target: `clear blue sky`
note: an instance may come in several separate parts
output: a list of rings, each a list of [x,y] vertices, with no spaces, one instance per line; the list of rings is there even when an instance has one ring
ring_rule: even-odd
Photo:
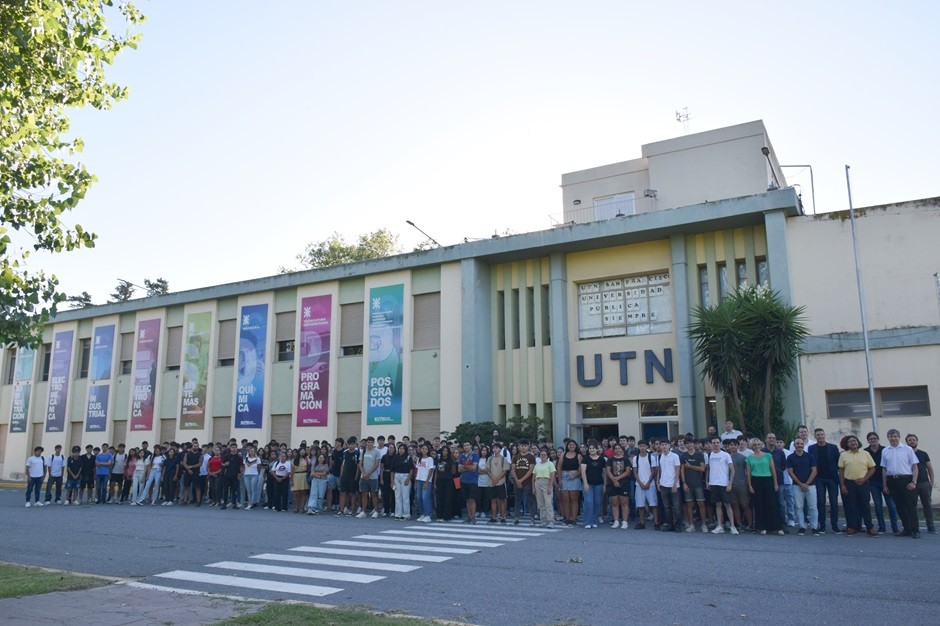
[[[763,118],[781,163],[812,163],[820,212],[847,208],[844,164],[851,164],[856,207],[940,195],[937,171],[938,122],[937,37],[940,3],[676,2],[191,2],[143,1],[138,4],[147,16],[140,48],[122,54],[110,76],[130,87],[130,98],[109,112],[82,111],[74,115],[73,130],[86,141],[83,163],[101,180],[68,219],[100,234],[96,249],[33,259],[30,266],[57,273],[68,293],[91,292],[95,303],[105,302],[120,276],[142,285],[145,278],[165,277],[173,292],[274,274],[307,245],[338,231],[349,239],[382,226],[398,233],[406,250],[424,239],[404,222],[410,219],[445,245],[510,229],[518,233],[550,227],[549,215],[561,213],[561,173],[639,157],[641,144],[683,134],[675,109],[689,107],[692,133]],[[789,182],[802,184],[809,205],[809,177],[788,169]]]

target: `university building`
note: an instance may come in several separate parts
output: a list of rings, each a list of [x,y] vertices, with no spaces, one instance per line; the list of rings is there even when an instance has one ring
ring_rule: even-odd
[[[61,312],[44,331],[45,344],[38,350],[0,348],[0,477],[22,479],[25,459],[35,445],[125,443],[239,438],[298,442],[358,435],[434,436],[464,421],[504,421],[513,416],[538,416],[549,426],[555,440],[624,433],[647,437],[690,431],[699,434],[725,415],[725,403],[697,370],[686,330],[695,306],[715,304],[740,285],[768,285],[793,304],[804,305],[811,334],[785,402],[785,418],[839,434],[868,432],[871,422],[850,225],[846,211],[805,216],[797,190],[788,186],[762,121],[757,121],[644,145],[640,158],[562,175],[563,216],[551,229],[439,248],[381,259]],[[940,395],[940,255],[940,197],[856,210],[880,428],[918,433],[927,451],[940,437],[930,406]]]

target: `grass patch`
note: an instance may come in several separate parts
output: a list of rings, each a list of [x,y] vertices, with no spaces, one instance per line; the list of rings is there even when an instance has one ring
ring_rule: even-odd
[[[274,602],[255,612],[243,615],[221,622],[219,626],[245,626],[249,625],[266,626],[277,625],[295,626],[315,624],[327,626],[416,626],[434,623],[433,620],[402,617],[386,614],[379,614],[363,609],[335,608],[325,608],[299,603],[286,603]]]
[[[96,577],[76,575],[62,572],[49,571],[43,569],[0,563],[0,598],[9,598],[40,594],[58,591],[71,591],[103,586],[111,582],[106,579]]]

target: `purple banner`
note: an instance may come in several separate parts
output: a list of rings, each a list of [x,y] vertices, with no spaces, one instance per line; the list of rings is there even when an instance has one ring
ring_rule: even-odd
[[[52,352],[51,372],[49,380],[49,394],[45,432],[64,432],[66,405],[68,394],[69,376],[72,353],[73,330],[59,332],[55,334]]]
[[[111,378],[115,329],[115,325],[109,325],[95,328],[92,352],[91,367],[92,374],[91,381],[107,380]]]
[[[91,386],[89,389],[85,432],[105,432],[107,421],[110,385]]]
[[[135,363],[133,396],[130,431],[147,431],[152,430],[157,372],[161,319],[140,321],[138,327]]]
[[[299,371],[297,426],[328,426],[328,402],[331,325],[331,294],[304,298],[301,303],[300,342],[297,351],[299,355]]]

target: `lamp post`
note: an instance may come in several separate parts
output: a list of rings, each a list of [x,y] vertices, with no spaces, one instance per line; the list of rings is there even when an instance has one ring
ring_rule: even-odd
[[[414,228],[432,242],[438,247],[442,247],[440,243],[417,226],[414,222],[410,220],[406,220],[406,223]]]

